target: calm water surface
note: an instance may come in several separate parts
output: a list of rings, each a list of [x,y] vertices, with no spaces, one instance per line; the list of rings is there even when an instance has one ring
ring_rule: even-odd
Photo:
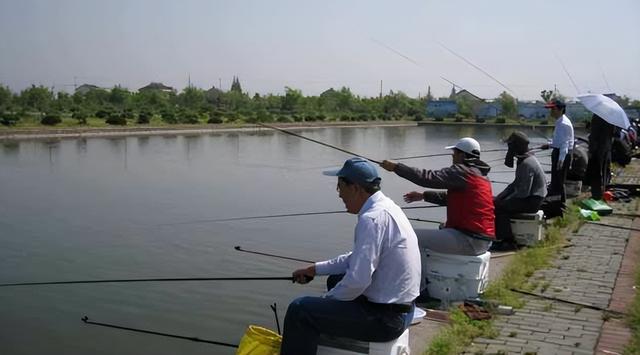
[[[274,131],[258,130],[249,132],[183,136],[35,141],[0,144],[0,283],[56,280],[182,277],[286,276],[305,264],[237,252],[234,246],[308,259],[326,259],[350,249],[355,217],[349,214],[211,223],[189,223],[194,221],[234,217],[345,209],[335,192],[336,180],[320,172],[341,165],[348,156],[343,153]],[[281,321],[290,300],[301,295],[318,295],[323,289],[323,277],[305,286],[281,281],[247,281],[77,285],[0,288],[0,354],[177,354],[234,354],[234,349],[86,325],[79,320],[86,315],[93,320],[237,344],[248,324],[257,324],[275,329],[274,316],[268,305],[277,302]],[[490,127],[430,127],[321,128],[296,132],[380,160],[387,158],[446,152],[442,149],[464,135],[477,137],[484,150],[503,146],[498,141],[510,132]],[[383,192],[403,206],[402,193],[421,189],[391,173],[383,172]],[[407,161],[411,165],[437,169],[450,164],[450,156]],[[408,216],[444,220],[444,208],[409,211]],[[511,181],[513,173],[491,175],[494,180]],[[487,153],[482,156],[487,161],[503,157],[503,153]],[[435,225],[416,222],[415,227],[429,228]],[[496,170],[507,170],[500,161],[495,161]],[[505,186],[494,184],[494,194]]]

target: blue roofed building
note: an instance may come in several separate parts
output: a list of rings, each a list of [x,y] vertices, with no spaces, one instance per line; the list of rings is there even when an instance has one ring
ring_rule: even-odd
[[[427,117],[440,118],[449,117],[453,117],[458,111],[457,103],[453,100],[435,100],[427,102],[426,111]]]

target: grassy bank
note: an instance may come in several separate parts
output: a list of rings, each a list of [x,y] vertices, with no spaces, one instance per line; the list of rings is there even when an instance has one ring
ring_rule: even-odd
[[[533,290],[541,280],[530,280],[536,270],[541,269],[549,265],[560,249],[567,242],[566,235],[577,230],[581,224],[577,206],[571,205],[564,217],[554,219],[551,225],[547,226],[545,233],[545,240],[534,247],[523,249],[517,252],[505,269],[501,277],[490,283],[483,296],[484,299],[491,300],[499,304],[519,308],[525,305],[521,295],[510,290],[512,289]],[[455,309],[451,314],[451,323],[436,336],[425,353],[429,355],[442,355],[457,354],[471,344],[472,340],[477,337],[494,338],[497,334],[490,321],[477,321],[471,320],[459,310]],[[640,301],[638,307],[638,315],[640,318]]]

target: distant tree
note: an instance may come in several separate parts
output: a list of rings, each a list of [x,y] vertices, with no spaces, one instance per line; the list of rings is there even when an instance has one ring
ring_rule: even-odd
[[[517,116],[517,103],[515,98],[505,91],[503,91],[497,99],[501,106],[502,111],[502,115],[513,118]]]
[[[456,85],[452,86],[451,93],[450,91],[449,99],[451,99],[452,100],[456,98],[456,93],[455,86]]]
[[[299,90],[293,89],[289,87],[285,87],[285,96],[282,97],[282,101],[281,110],[291,112],[296,111],[297,107],[303,98],[302,92]]]
[[[544,102],[548,102],[550,101],[552,96],[553,96],[553,91],[551,90],[542,90],[540,93],[540,95]]]
[[[0,113],[4,110],[11,106],[13,99],[13,95],[9,88],[4,86],[0,84]]]
[[[52,106],[58,111],[62,112],[66,112],[70,111],[73,107],[73,101],[71,95],[65,92],[61,91],[57,93],[55,101],[54,101]]]
[[[72,114],[72,118],[76,119],[78,122],[78,124],[83,125],[87,124],[87,118],[88,114],[82,109],[78,109]]]
[[[128,104],[131,98],[131,94],[126,88],[122,88],[122,87],[118,85],[114,87],[110,91],[107,99],[109,103],[115,107],[122,109]]]
[[[230,91],[240,93],[242,93],[242,90],[240,82],[238,77],[234,76],[233,79]]]
[[[473,115],[473,104],[472,100],[469,96],[463,95],[459,95],[461,96],[456,96],[455,100],[458,108],[458,114],[459,114],[467,118],[471,118]]]
[[[203,90],[191,86],[187,87],[177,96],[178,104],[185,109],[192,111],[200,110],[205,104],[205,94]]]
[[[18,99],[22,107],[26,109],[31,109],[36,110],[39,112],[43,112],[47,111],[51,104],[54,98],[53,92],[50,89],[43,86],[38,86],[32,85],[31,87],[22,91]]]

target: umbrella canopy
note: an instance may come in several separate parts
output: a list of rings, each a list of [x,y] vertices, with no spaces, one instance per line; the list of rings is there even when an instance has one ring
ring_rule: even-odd
[[[609,123],[620,128],[626,129],[631,125],[625,112],[620,105],[610,98],[601,94],[586,94],[578,96],[579,101],[590,111],[597,115]]]

